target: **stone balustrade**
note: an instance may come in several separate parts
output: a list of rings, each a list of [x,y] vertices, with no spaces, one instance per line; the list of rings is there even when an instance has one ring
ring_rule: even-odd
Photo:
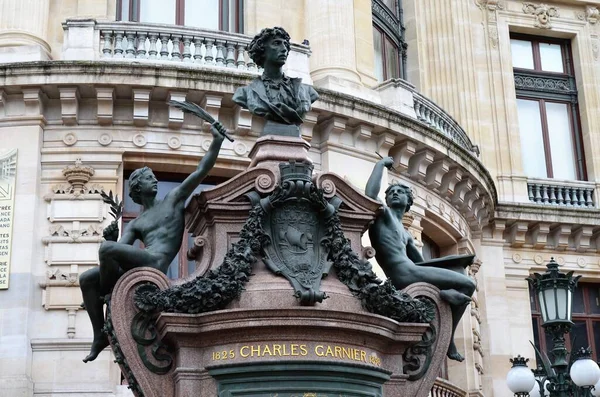
[[[171,25],[119,21],[103,22],[92,19],[79,19],[69,19],[63,23],[65,37],[62,56],[63,60],[119,60],[135,62],[150,62],[177,63],[200,67],[235,69],[259,75],[261,71],[249,56],[247,48],[253,38],[247,35],[214,30]],[[292,43],[288,61],[284,69],[287,74],[293,77],[301,77],[305,83],[311,83],[308,59],[311,50],[306,45]]]
[[[421,121],[432,127],[450,139],[469,152],[479,156],[480,152],[478,146],[473,144],[467,134],[459,124],[445,111],[432,101],[416,92],[413,93],[414,103],[414,108],[417,118]]]
[[[437,378],[430,392],[429,397],[466,397],[467,393],[455,385],[446,380],[441,378]]]
[[[596,208],[594,197],[594,184],[586,182],[577,182],[577,183],[543,180],[545,181],[529,180],[527,184],[529,201],[538,204],[561,206],[581,207],[590,208]]]

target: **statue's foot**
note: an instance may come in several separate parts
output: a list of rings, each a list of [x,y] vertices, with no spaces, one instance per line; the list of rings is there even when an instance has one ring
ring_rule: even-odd
[[[444,290],[440,291],[440,296],[443,300],[447,302],[452,306],[456,307],[465,306],[471,302],[471,298],[468,296],[458,291],[451,289],[453,290]]]
[[[90,354],[83,359],[83,362],[86,363],[89,361],[94,361],[100,353],[105,348],[109,345],[109,342],[107,336],[103,334],[100,338],[95,338],[92,344]]]
[[[451,342],[447,353],[447,357],[452,360],[454,360],[460,362],[464,361],[464,357],[459,353],[454,342]]]

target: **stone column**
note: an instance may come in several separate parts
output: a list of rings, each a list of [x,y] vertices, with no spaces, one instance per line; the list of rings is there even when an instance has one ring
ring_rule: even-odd
[[[354,0],[305,0],[306,37],[310,42],[312,53],[310,60],[311,66],[311,76],[316,85],[321,85],[327,79],[340,79],[360,84],[360,76],[356,69],[356,62],[357,58],[356,49]]]
[[[51,49],[47,41],[47,31],[49,15],[49,0],[3,0],[0,4],[0,62],[30,61],[39,60],[46,60],[50,58]]]

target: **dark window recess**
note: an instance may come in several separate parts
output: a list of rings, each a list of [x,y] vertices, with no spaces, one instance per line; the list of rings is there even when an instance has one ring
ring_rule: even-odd
[[[384,81],[393,78],[401,78],[405,79],[406,61],[406,57],[405,28],[403,23],[402,0],[372,0],[373,33],[375,56],[375,74],[379,81]]]
[[[566,337],[567,348],[572,352],[581,347],[591,346],[594,360],[599,360],[600,346],[600,284],[589,284],[581,283],[576,287],[573,297],[573,309],[572,320],[574,324],[570,332]],[[534,342],[537,348],[549,355],[551,362],[554,359],[551,353],[553,345],[551,337],[545,334],[542,324],[542,320],[538,298],[534,292],[530,288],[530,298],[532,310],[532,320],[534,335]]]
[[[572,59],[570,41],[566,40],[543,38],[516,34],[511,36],[512,61],[519,117],[519,129],[521,140],[521,145],[526,151],[523,155],[523,164],[527,177],[554,178],[568,180],[587,180],[585,161],[580,124],[576,84]]]
[[[160,23],[226,31],[237,33],[243,33],[243,0],[205,0],[201,1],[195,0],[117,0],[117,20],[150,23]]]
[[[167,273],[167,277],[171,279],[183,278],[194,273],[196,268],[196,264],[194,260],[187,260],[187,253],[193,244],[193,236],[185,230],[181,247],[178,254],[172,261]],[[129,176],[133,170],[129,170],[125,175],[123,198],[124,203],[123,216],[123,229],[126,228],[128,223],[138,216],[142,210],[141,206],[133,202],[129,196]],[[158,187],[157,198],[162,199],[172,190],[180,184],[187,175],[155,172],[158,182]],[[224,181],[224,179],[220,178],[207,177],[199,187],[194,192],[191,197],[197,193],[214,186]],[[144,247],[141,241],[137,240],[133,246]],[[188,198],[187,205],[191,198]]]

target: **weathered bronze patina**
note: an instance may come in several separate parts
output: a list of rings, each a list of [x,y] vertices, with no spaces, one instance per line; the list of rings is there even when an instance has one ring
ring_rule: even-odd
[[[156,198],[158,185],[157,180],[150,168],[144,167],[133,172],[130,177],[130,195],[132,200],[143,207],[142,213],[130,223],[118,241],[118,224],[116,220],[104,230],[103,234],[106,241],[99,247],[99,266],[85,272],[79,277],[85,307],[92,323],[94,338],[90,353],[83,361],[86,362],[94,360],[109,343],[107,336],[101,331],[104,325],[103,296],[109,294],[122,274],[131,269],[145,266],[154,268],[166,273],[171,262],[176,255],[181,245],[184,229],[184,205],[186,200],[201,183],[215,163],[223,140],[225,129],[220,123],[215,123],[211,128],[213,140],[206,154],[199,163],[197,170],[188,176],[178,187],[174,189],[161,201]],[[145,248],[138,248],[133,245],[136,240],[142,241]]]
[[[424,282],[434,285],[440,289],[440,296],[451,305],[453,318],[452,339],[447,354],[450,359],[463,361],[464,357],[458,352],[454,340],[454,332],[467,306],[470,302],[476,286],[473,280],[464,274],[464,268],[472,263],[474,255],[450,256],[426,262],[414,243],[414,239],[409,232],[404,229],[402,222],[403,217],[413,203],[412,193],[408,186],[397,183],[389,186],[386,191],[386,204],[383,209],[369,229],[369,234],[371,242],[376,251],[376,258],[379,264],[397,289],[403,289],[413,283]],[[379,161],[375,166],[366,186],[365,195],[377,200],[380,191],[383,167],[391,168],[393,164],[393,159],[389,156]]]
[[[278,26],[273,28],[266,28],[256,35],[249,46],[249,53],[254,62],[260,67],[264,68],[263,74],[251,82],[249,86],[238,88],[233,97],[233,101],[239,105],[250,110],[254,115],[265,118],[267,122],[263,131],[262,135],[274,135],[299,136],[299,126],[303,121],[303,116],[310,110],[311,104],[318,99],[318,95],[312,86],[302,83],[300,78],[291,78],[285,75],[282,69],[287,59],[290,49],[290,35],[282,28]]]

